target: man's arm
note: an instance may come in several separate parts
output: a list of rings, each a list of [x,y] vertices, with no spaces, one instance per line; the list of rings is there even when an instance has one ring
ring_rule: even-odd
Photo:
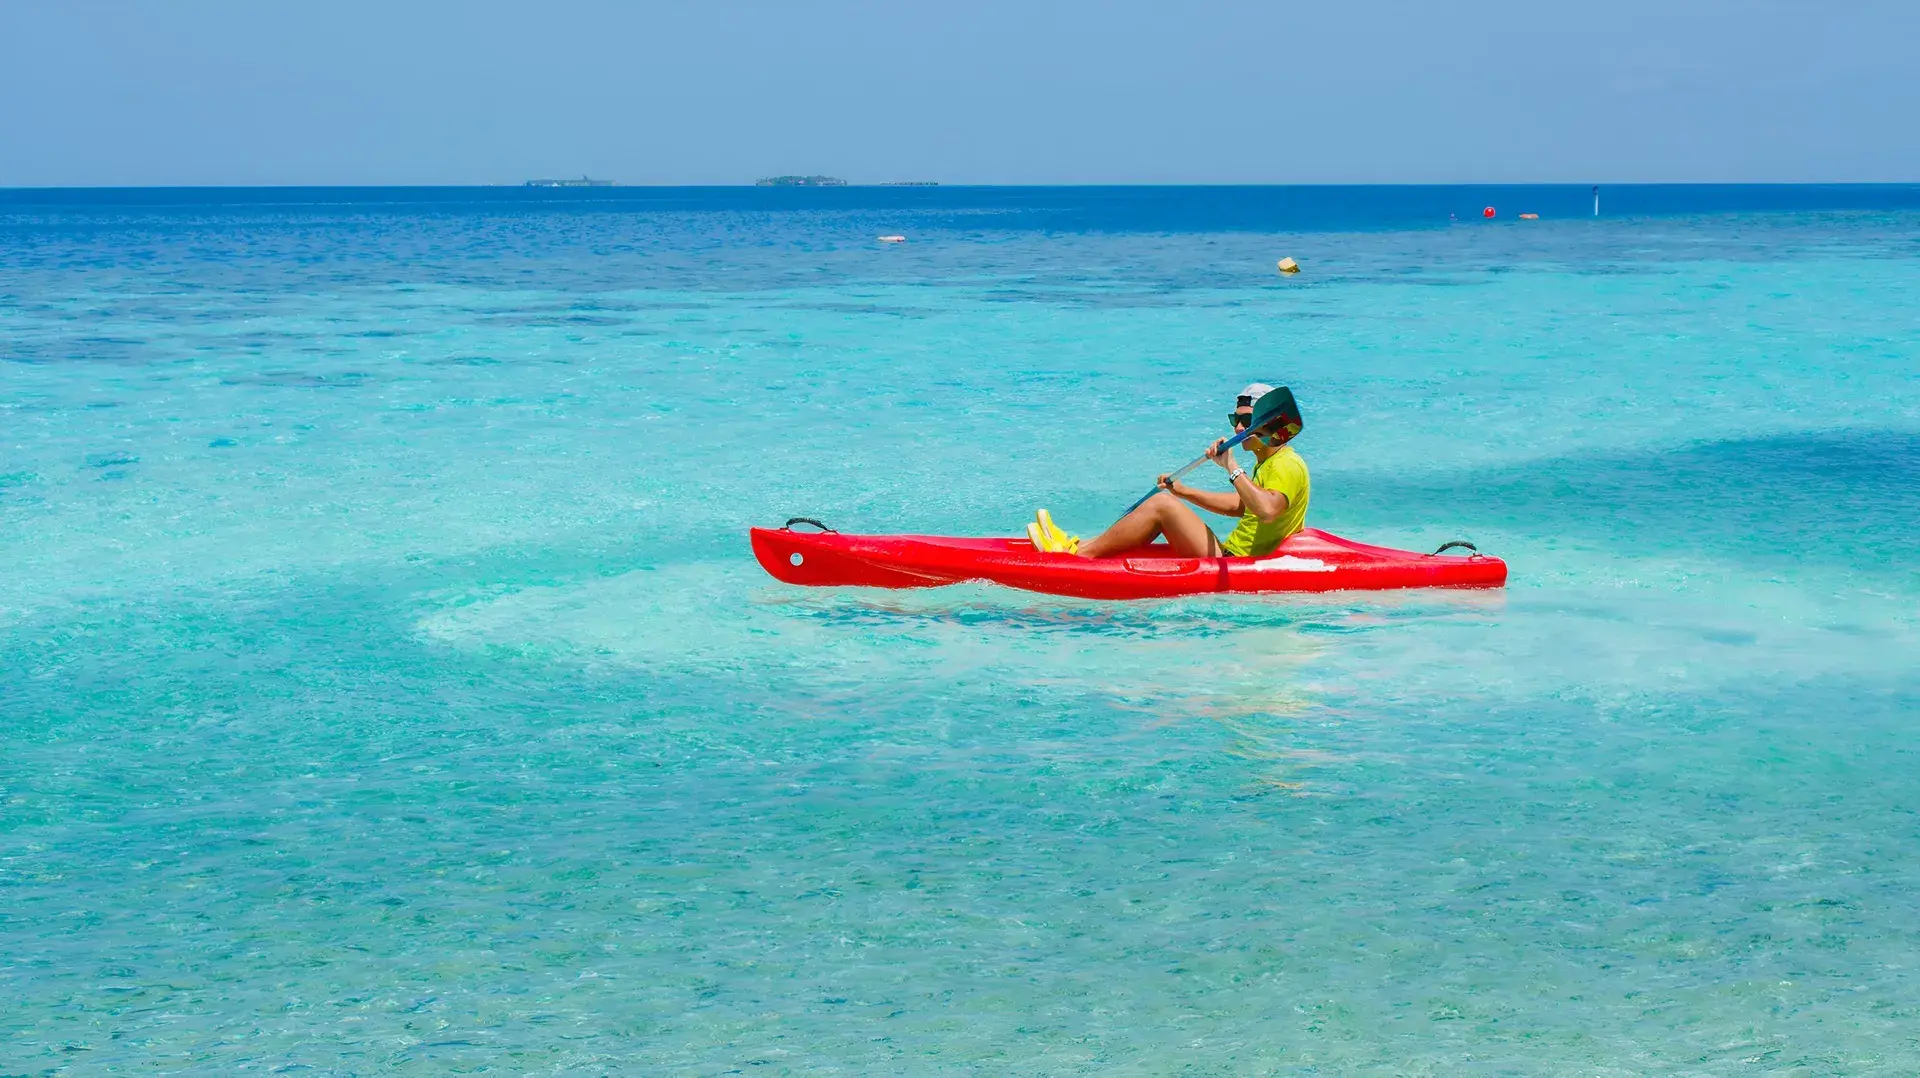
[[[1286,513],[1291,502],[1285,494],[1264,488],[1255,483],[1249,474],[1242,472],[1232,481],[1237,497],[1244,507],[1263,523],[1272,523]]]
[[[1200,489],[1174,480],[1170,485],[1163,483],[1163,487],[1178,497],[1202,509],[1224,516],[1239,517],[1246,511],[1240,494],[1235,489],[1223,492]]]
[[[1228,492],[1214,492],[1201,490],[1170,480],[1169,476],[1161,476],[1161,485],[1175,495],[1199,507],[1224,516],[1240,516],[1250,512],[1264,523],[1272,523],[1286,512],[1290,503],[1287,495],[1261,488],[1237,463],[1232,451],[1221,438],[1206,455],[1230,475],[1233,489]]]

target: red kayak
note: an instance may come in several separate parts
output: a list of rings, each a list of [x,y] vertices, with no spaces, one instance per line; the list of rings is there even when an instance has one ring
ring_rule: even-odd
[[[1124,555],[1098,559],[1038,551],[1027,539],[963,538],[911,535],[858,535],[790,530],[795,520],[782,529],[751,529],[751,542],[757,560],[776,579],[801,586],[934,587],[969,581],[987,581],[1034,592],[1094,599],[1138,599],[1209,593],[1313,592],[1421,588],[1493,588],[1505,585],[1508,567],[1501,559],[1480,554],[1467,543],[1449,543],[1433,555],[1362,544],[1314,529],[1302,529],[1264,557],[1185,558],[1173,555],[1164,544],[1154,544]],[[1470,551],[1463,556],[1442,553],[1457,546]]]

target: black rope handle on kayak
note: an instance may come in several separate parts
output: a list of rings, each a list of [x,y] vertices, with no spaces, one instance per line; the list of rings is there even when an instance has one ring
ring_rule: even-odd
[[[1428,556],[1436,556],[1451,549],[1462,548],[1473,552],[1473,556],[1478,556],[1479,552],[1473,543],[1461,540],[1456,540],[1445,543]]]
[[[787,520],[782,530],[791,530],[795,524],[809,524],[823,532],[837,533],[836,529],[831,528],[817,519],[805,517],[795,517]]]

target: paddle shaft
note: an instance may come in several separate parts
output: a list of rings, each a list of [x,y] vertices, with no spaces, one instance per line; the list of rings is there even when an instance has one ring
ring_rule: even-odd
[[[1169,481],[1176,481],[1203,464],[1209,462],[1210,457],[1204,454],[1169,475]],[[1222,452],[1237,446],[1253,433],[1254,427],[1250,425],[1239,433],[1228,439],[1221,448]],[[1155,494],[1164,488],[1157,486],[1134,503],[1121,515],[1125,516],[1141,506]]]

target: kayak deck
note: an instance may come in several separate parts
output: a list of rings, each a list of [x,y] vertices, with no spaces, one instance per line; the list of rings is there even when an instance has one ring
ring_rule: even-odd
[[[1504,586],[1508,568],[1503,560],[1475,552],[1466,556],[1421,553],[1359,543],[1315,529],[1302,529],[1265,557],[1184,558],[1160,543],[1101,560],[1036,550],[1026,538],[964,538],[912,535],[861,535],[754,528],[750,537],[757,561],[776,579],[801,586],[934,587],[969,581],[986,581],[1034,592],[1084,598],[1133,599],[1212,593],[1262,593],[1421,588],[1492,588]]]

